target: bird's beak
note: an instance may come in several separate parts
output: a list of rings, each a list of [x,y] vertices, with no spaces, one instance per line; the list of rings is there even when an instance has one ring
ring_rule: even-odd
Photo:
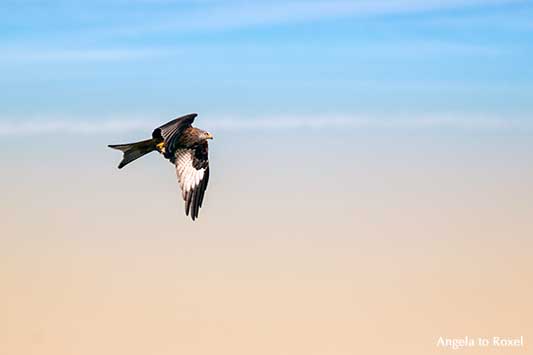
[[[214,137],[209,133],[207,133],[207,139],[213,139]]]

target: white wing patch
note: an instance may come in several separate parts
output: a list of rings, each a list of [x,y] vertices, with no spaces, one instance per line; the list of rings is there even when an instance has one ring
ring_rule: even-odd
[[[188,193],[199,185],[203,178],[206,170],[205,168],[200,169],[196,169],[193,165],[193,157],[194,151],[189,149],[178,149],[175,154],[175,162],[177,175],[180,186],[182,193],[183,199],[186,199]]]

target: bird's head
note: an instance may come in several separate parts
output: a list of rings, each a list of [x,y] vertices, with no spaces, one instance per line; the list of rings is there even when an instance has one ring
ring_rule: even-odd
[[[201,139],[206,140],[213,139],[213,137],[209,132],[203,131],[202,131],[200,135],[201,137]]]

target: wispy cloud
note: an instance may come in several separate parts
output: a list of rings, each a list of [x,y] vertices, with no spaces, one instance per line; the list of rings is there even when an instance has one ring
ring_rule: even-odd
[[[274,1],[266,2],[228,1],[220,1],[208,2],[196,9],[185,14],[177,13],[173,16],[163,16],[155,23],[150,23],[137,26],[124,26],[115,30],[126,33],[175,30],[190,31],[236,29],[257,26],[262,26],[304,22],[345,17],[362,17],[407,14],[472,7],[484,7],[503,4],[525,2],[521,0],[393,0],[367,0],[355,1],[337,0],[330,1],[318,0],[310,1]]]
[[[53,5],[60,9],[56,16],[50,17],[44,7],[39,10],[30,7],[28,19],[7,19],[19,26],[31,28],[33,21],[48,30],[42,33],[55,39],[46,46],[46,41],[35,42],[30,46],[19,40],[12,42],[12,47],[2,48],[1,61],[11,60],[56,61],[111,61],[134,60],[183,53],[176,48],[154,48],[134,46],[130,47],[111,46],[107,48],[83,46],[84,39],[91,38],[91,44],[95,43],[94,38],[106,38],[100,43],[107,43],[110,38],[129,36],[141,37],[147,35],[162,33],[168,34],[177,33],[181,35],[283,25],[344,18],[352,18],[357,19],[384,16],[421,13],[473,7],[481,8],[510,3],[521,3],[525,0],[355,0],[299,0],[259,2],[236,0],[205,0],[201,1],[175,0],[137,0],[135,11],[124,11],[126,0],[109,0],[109,6],[105,6],[108,2],[98,1],[89,3],[83,2],[85,11],[75,11],[70,1],[59,1]],[[450,51],[458,49],[458,45],[444,43],[438,50]],[[21,16],[25,7],[39,2],[31,1],[21,5]],[[146,10],[146,16],[140,16],[139,10]],[[89,18],[83,17],[85,13],[91,13]],[[421,50],[415,43],[415,51]],[[36,20],[30,16],[37,16]],[[29,21],[24,24],[18,22]]]
[[[18,27],[23,19],[24,9],[28,11],[28,16],[36,16],[38,24],[47,23],[49,28],[56,29],[55,34],[60,37],[101,34],[107,37],[114,35],[137,35],[155,32],[169,32],[190,33],[240,29],[253,27],[300,23],[341,18],[356,18],[411,14],[469,8],[488,8],[495,5],[525,3],[529,0],[349,0],[274,0],[266,2],[237,0],[212,0],[194,1],[172,0],[138,0],[133,3],[122,0],[99,1],[89,2],[79,1],[82,11],[70,1],[61,1],[52,3],[57,16],[50,16],[48,8],[44,5],[36,8],[34,2],[18,5],[16,9],[22,9],[14,19],[8,18],[9,22],[15,21]],[[31,22],[22,26],[32,26]]]
[[[221,129],[239,130],[248,129],[295,129],[306,128],[310,129],[330,127],[345,128],[382,128],[386,129],[403,128],[459,128],[490,129],[511,127],[517,122],[499,117],[479,116],[471,116],[447,114],[435,114],[433,115],[421,115],[417,117],[387,117],[372,115],[309,116],[298,116],[270,117],[251,119],[244,119],[224,118],[208,123],[213,127]]]
[[[22,122],[10,121],[0,122],[0,135],[7,136],[16,136],[37,135],[62,133],[77,134],[97,134],[127,131],[138,131],[152,128],[155,126],[139,120],[101,120],[97,121],[81,120],[73,120],[51,119],[49,120],[30,120]]]
[[[55,47],[39,47],[30,49],[22,47],[8,47],[0,48],[1,53],[0,62],[19,62],[23,61],[34,62],[113,62],[132,61],[157,58],[168,58],[194,54],[208,57],[214,51],[229,51],[233,45],[188,45],[179,47],[171,46],[124,48],[87,48],[67,49]],[[382,41],[367,45],[363,53],[357,52],[358,57],[387,56],[393,51],[396,56],[445,55],[493,55],[502,54],[506,48],[497,48],[486,45],[456,41],[428,40],[414,40],[390,41]],[[271,50],[259,45],[246,45],[246,52],[261,55],[268,55]],[[286,53],[296,53],[300,47],[309,50],[309,46],[292,45],[283,47]],[[346,55],[354,52],[354,48],[344,47],[330,49],[330,51]],[[310,47],[316,51],[320,51],[323,49]],[[234,47],[235,53],[242,48]]]
[[[510,119],[502,117],[486,115],[474,115],[435,114],[405,117],[387,117],[368,115],[341,115],[333,116],[329,115],[305,116],[286,116],[247,118],[223,117],[215,119],[204,118],[201,124],[211,130],[232,131],[255,130],[302,129],[338,128],[359,129],[367,128],[376,129],[420,129],[443,128],[483,130],[518,128],[530,127],[529,120],[521,119]],[[0,136],[20,136],[64,134],[64,133],[86,135],[150,131],[162,123],[154,120],[149,121],[140,119],[124,119],[96,120],[72,120],[60,119],[20,121],[0,120]]]
[[[529,12],[518,9],[516,10],[499,13],[481,14],[474,14],[468,13],[460,15],[449,15],[449,14],[431,18],[424,19],[420,19],[419,22],[430,26],[435,26],[443,28],[468,29],[487,29],[510,30],[533,30],[533,21]]]
[[[7,48],[2,51],[2,57],[0,61],[42,61],[46,62],[65,61],[119,61],[140,59],[171,54],[178,54],[183,52],[175,48],[147,48],[87,48],[73,49],[51,48],[34,48],[30,49],[22,48]]]

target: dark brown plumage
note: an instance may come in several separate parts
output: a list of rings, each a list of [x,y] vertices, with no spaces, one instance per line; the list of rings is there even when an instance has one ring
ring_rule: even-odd
[[[185,211],[194,221],[198,216],[203,200],[209,178],[208,144],[207,140],[214,138],[207,132],[191,126],[197,115],[195,113],[177,118],[157,128],[153,131],[151,139],[129,144],[109,145],[109,147],[120,150],[124,153],[123,159],[118,167],[120,169],[134,160],[153,151],[158,151],[176,167],[176,171],[183,198],[185,202]]]

